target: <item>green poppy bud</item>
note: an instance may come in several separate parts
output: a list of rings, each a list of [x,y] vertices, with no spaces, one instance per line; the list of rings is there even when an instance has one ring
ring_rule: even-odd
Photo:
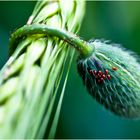
[[[108,44],[104,42],[98,41],[100,40],[95,40],[94,42],[90,42],[94,47],[94,51],[91,56],[84,58],[80,56],[78,57],[77,62],[77,66],[79,75],[83,78],[83,82],[91,96],[95,98],[98,102],[102,104],[108,109],[120,116],[128,118],[136,118],[140,117],[140,66],[136,57],[134,53],[129,52],[120,47],[119,45],[115,44]]]

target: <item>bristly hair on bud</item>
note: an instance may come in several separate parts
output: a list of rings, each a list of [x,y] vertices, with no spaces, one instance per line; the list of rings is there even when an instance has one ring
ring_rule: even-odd
[[[136,56],[132,53],[124,49],[119,45],[115,44],[110,44],[103,42],[99,40],[96,40],[89,43],[94,46],[94,51],[91,56],[84,58],[80,56],[78,57],[77,62],[77,66],[78,72],[81,77],[83,80],[83,82],[91,96],[95,98],[99,103],[103,104],[106,108],[110,110],[117,115],[127,118],[140,118],[140,65]]]

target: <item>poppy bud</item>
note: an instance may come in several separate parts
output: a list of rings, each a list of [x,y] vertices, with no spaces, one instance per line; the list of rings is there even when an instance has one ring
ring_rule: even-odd
[[[102,104],[108,109],[120,116],[128,118],[136,118],[140,117],[140,66],[137,60],[133,54],[125,50],[118,45],[107,44],[103,42],[100,42],[95,40],[95,41],[91,43],[95,48],[93,53],[89,56],[85,58],[86,57],[83,57],[79,56],[77,60],[77,66],[79,75],[82,77],[84,84],[86,87],[88,91],[98,102]],[[99,75],[90,75],[86,73],[88,73],[88,69],[95,71]],[[114,71],[114,68],[118,68],[116,69]]]

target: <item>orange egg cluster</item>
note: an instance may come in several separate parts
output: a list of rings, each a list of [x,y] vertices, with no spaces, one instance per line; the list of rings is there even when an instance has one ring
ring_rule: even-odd
[[[108,74],[108,70],[105,70],[105,72],[102,72],[100,69],[99,71],[93,70],[89,70],[89,72],[90,74],[95,76],[97,83],[101,83],[106,79],[111,80],[111,76]]]

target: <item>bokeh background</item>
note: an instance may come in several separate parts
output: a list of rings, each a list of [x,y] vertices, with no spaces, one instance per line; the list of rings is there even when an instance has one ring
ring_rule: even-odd
[[[120,118],[114,115],[107,111],[93,99],[90,96],[83,85],[81,80],[77,73],[76,66],[76,61],[73,62],[67,85],[63,103],[59,122],[57,131],[56,138],[111,138],[140,138],[140,120],[128,120]],[[79,34],[86,40],[93,38],[111,40],[112,42],[122,44],[124,47],[134,51],[140,56],[140,1],[134,2],[126,2],[116,1],[112,2],[108,1],[87,1],[86,8],[86,12],[84,20]],[[8,45],[10,33],[19,27],[25,24],[32,11],[36,1],[27,1],[5,2],[0,1],[0,69],[8,59]],[[74,59],[76,60],[76,56]]]

